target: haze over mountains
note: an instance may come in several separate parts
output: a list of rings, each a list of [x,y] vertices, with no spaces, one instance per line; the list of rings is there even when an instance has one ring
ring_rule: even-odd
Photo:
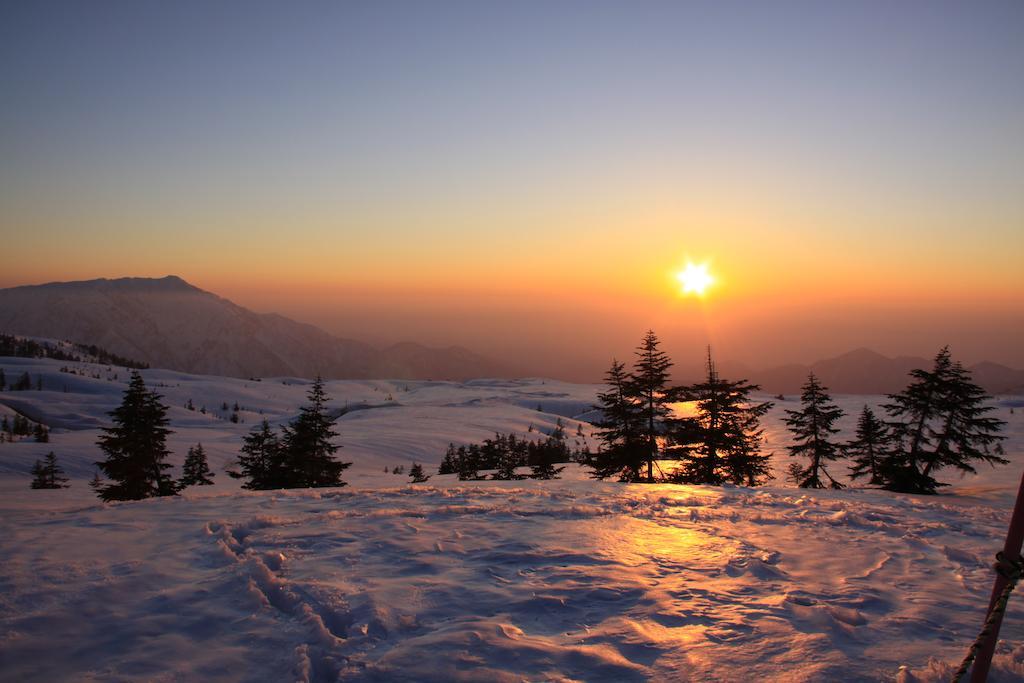
[[[173,275],[159,279],[138,278],[106,279],[16,287],[0,290],[0,330],[10,333],[64,339],[99,345],[117,354],[147,362],[152,366],[194,373],[240,377],[259,376],[290,376],[311,377],[319,374],[329,378],[465,379],[508,374],[509,368],[459,347],[431,348],[408,342],[380,349],[358,341],[335,337],[316,327],[273,314],[259,314],[196,287]]]
[[[147,362],[152,366],[193,373],[240,377],[259,376],[323,376],[335,379],[391,378],[396,379],[464,379],[535,374],[528,367],[518,370],[458,346],[436,349],[408,341],[381,349],[359,341],[336,337],[319,328],[275,314],[259,314],[196,287],[173,275],[159,279],[129,278],[57,283],[0,289],[0,332],[63,339],[100,346],[118,354]],[[720,363],[726,374],[747,377],[768,392],[796,393],[812,370],[833,393],[873,394],[893,392],[905,386],[909,370],[930,365],[927,358],[901,356],[893,359],[867,349],[860,349],[808,365],[791,364],[760,371]],[[970,367],[977,381],[992,393],[1024,393],[1024,371],[984,361]]]
[[[835,393],[862,394],[879,394],[896,392],[907,385],[909,372],[916,368],[930,368],[933,362],[927,358],[904,356],[890,358],[871,350],[860,348],[833,358],[821,360],[809,365],[791,364],[760,371],[749,371],[750,379],[770,392],[797,393],[805,382],[809,372],[813,372],[829,390]],[[976,381],[992,394],[1024,393],[1024,371],[991,362],[981,362],[969,367]]]

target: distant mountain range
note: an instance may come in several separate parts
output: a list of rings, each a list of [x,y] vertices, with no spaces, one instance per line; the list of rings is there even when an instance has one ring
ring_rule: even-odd
[[[402,343],[382,349],[357,341],[335,337],[316,327],[273,314],[259,314],[196,287],[173,275],[159,279],[129,278],[56,283],[0,289],[0,332],[61,339],[100,346],[114,353],[147,362],[152,366],[193,373],[240,377],[259,376],[321,376],[337,379],[385,378],[462,380],[480,377],[510,376],[508,367],[460,347],[432,348],[413,343]]]
[[[832,393],[865,394],[893,393],[905,387],[909,383],[908,373],[915,368],[931,368],[932,361],[924,358],[903,356],[890,358],[868,349],[861,348],[833,358],[818,361],[810,365],[790,364],[762,371],[752,371],[747,374],[752,382],[759,384],[766,391],[785,394],[799,392],[809,373],[813,372]],[[991,362],[982,362],[968,367],[976,382],[992,394],[1024,393],[1024,371]]]
[[[409,342],[380,349],[359,341],[336,337],[312,325],[300,323],[276,314],[259,314],[196,287],[173,275],[159,279],[129,278],[57,283],[0,289],[0,332],[94,344],[118,355],[147,362],[152,366],[193,373],[240,377],[259,376],[287,376],[310,377],[319,374],[331,379],[365,379],[370,378],[463,380],[484,377],[508,377],[523,373],[461,347],[432,348]],[[890,358],[866,348],[806,365],[792,364],[759,371],[722,364],[726,376],[746,377],[769,393],[797,393],[811,371],[834,393],[875,394],[895,392],[906,386],[911,369],[931,367],[929,359],[905,356]],[[976,381],[992,393],[1024,393],[1024,371],[984,361],[970,367]]]

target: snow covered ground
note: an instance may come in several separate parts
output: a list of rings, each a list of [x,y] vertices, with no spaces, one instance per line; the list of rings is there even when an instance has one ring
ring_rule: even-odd
[[[589,481],[580,468],[567,468],[563,481],[465,482],[438,476],[419,486],[382,469],[419,460],[434,472],[448,442],[478,441],[498,431],[549,431],[560,417],[571,435],[587,420],[597,387],[541,380],[448,382],[329,381],[332,408],[349,408],[338,422],[348,488],[248,493],[223,474],[246,430],[264,416],[278,424],[295,416],[309,383],[298,379],[233,380],[148,369],[143,375],[171,406],[173,463],[179,465],[189,444],[204,443],[219,483],[175,498],[101,505],[85,483],[94,471],[96,429],[119,401],[127,379],[124,370],[75,363],[85,376],[58,372],[65,362],[0,358],[8,382],[24,371],[43,378],[44,391],[0,392],[0,413],[19,412],[53,426],[50,444],[0,443],[0,680],[474,681],[787,680],[802,681],[945,680],[977,632],[991,583],[989,564],[1000,544],[1024,462],[1024,400],[999,398],[999,415],[1008,422],[1006,451],[1013,464],[959,480],[941,497],[914,497],[871,491],[805,492],[778,480],[764,489],[627,485]],[[1024,680],[1024,596],[1012,597],[997,663],[998,680]],[[52,449],[73,479],[70,490],[34,491],[28,488],[30,464]],[[780,473],[787,461],[781,403],[765,421]],[[850,427],[865,397],[839,397]],[[244,424],[226,420],[237,401]]]

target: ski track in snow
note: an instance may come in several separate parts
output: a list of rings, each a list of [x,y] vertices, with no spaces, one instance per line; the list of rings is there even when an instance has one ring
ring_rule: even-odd
[[[53,362],[0,359],[9,379],[26,366],[49,382],[70,381],[69,391],[0,393],[0,409],[66,420],[50,444],[0,443],[0,680],[22,681],[667,681],[946,681],[979,628],[992,577],[989,563],[1005,532],[1010,500],[1023,466],[1021,416],[1007,414],[1011,466],[966,479],[945,496],[917,497],[861,490],[810,492],[779,486],[761,488],[624,485],[590,481],[574,466],[558,482],[462,482],[435,475],[426,485],[401,485],[405,478],[379,472],[385,464],[438,461],[447,442],[478,440],[498,430],[550,429],[559,413],[571,434],[595,387],[531,380],[465,383],[331,382],[332,405],[380,404],[391,391],[398,408],[352,410],[338,422],[352,486],[337,489],[244,493],[221,472],[261,410],[277,423],[293,415],[308,385],[300,380],[252,382],[147,370],[172,407],[175,453],[200,439],[209,448],[219,484],[174,498],[115,504],[98,504],[85,484],[96,453],[94,426],[118,400],[124,383],[57,374]],[[1005,620],[994,680],[1024,680],[1024,604],[1015,594]],[[66,491],[29,491],[25,472],[33,459],[53,448],[75,479]],[[212,407],[236,400],[253,409],[242,426],[179,408],[188,397]],[[770,446],[784,441],[775,417],[767,422]],[[851,396],[842,403],[852,413],[865,399]],[[536,411],[540,401],[561,413]]]
[[[662,486],[644,487],[572,481],[547,483],[414,486],[390,489],[247,493],[100,505],[62,512],[5,514],[3,533],[2,669],[9,680],[131,680],[216,678],[234,680],[510,680],[884,680],[894,678],[901,664],[925,665],[931,657],[952,663],[974,635],[990,575],[984,561],[1004,523],[985,508],[895,499],[886,495]],[[1024,609],[1012,601],[1003,638],[1017,643],[1023,633]]]

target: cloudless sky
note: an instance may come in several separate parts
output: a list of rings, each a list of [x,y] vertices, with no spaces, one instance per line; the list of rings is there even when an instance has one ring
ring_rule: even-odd
[[[347,336],[384,343],[406,339],[464,346],[528,364],[539,372],[592,374],[613,354],[624,355],[649,325],[662,332],[674,353],[700,357],[699,346],[710,340],[729,357],[754,366],[807,360],[865,345],[887,353],[930,354],[947,342],[961,358],[1024,363],[1024,2],[405,2],[17,2],[0,7],[0,286],[95,277],[177,275],[259,311],[280,311]],[[689,259],[709,261],[718,281],[705,300],[681,298],[673,275]]]

